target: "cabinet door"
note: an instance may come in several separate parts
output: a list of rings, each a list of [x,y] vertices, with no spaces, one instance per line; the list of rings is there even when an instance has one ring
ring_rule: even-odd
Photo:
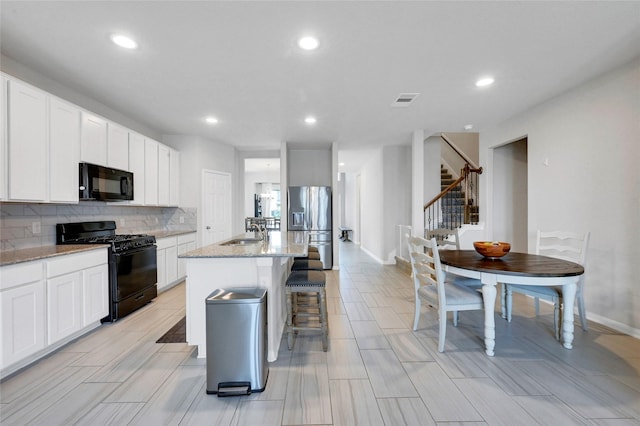
[[[81,161],[99,165],[107,166],[107,123],[104,119],[84,111],[82,113],[81,140]]]
[[[74,272],[53,278],[47,279],[47,343],[52,344],[72,334],[81,328],[81,272]]]
[[[3,368],[39,351],[45,347],[45,299],[44,280],[38,281],[15,287],[0,292],[0,302],[2,342],[0,354],[0,368]]]
[[[123,170],[129,170],[129,134],[128,130],[113,123],[108,123],[107,161],[107,165],[112,168]]]
[[[169,194],[170,198],[169,203],[172,206],[179,206],[180,173],[180,154],[178,151],[171,149],[170,152],[170,171]]]
[[[173,246],[166,249],[166,284],[170,284],[176,281],[178,277],[178,269],[177,260],[178,262],[177,253],[177,246]]]
[[[129,203],[139,205],[144,204],[145,198],[145,139],[143,136],[136,133],[129,133],[129,171],[134,174],[134,199]]]
[[[109,293],[108,270],[108,265],[106,264],[82,270],[82,325],[85,326],[98,321],[109,315]]]
[[[168,206],[170,202],[170,150],[166,145],[159,144],[158,147],[158,204],[164,206]]]
[[[0,87],[0,200],[6,200],[7,196],[7,159],[6,155],[7,143],[6,135],[7,103],[7,98],[6,94],[7,90],[7,78],[1,74],[0,79],[1,86]]]
[[[48,158],[47,133],[47,97],[45,93],[32,87],[10,79],[8,87],[8,158],[9,174],[8,178],[9,190],[8,198],[14,200],[24,200],[43,201],[47,199]]]
[[[157,289],[160,290],[167,286],[166,250],[167,249],[157,249]]]
[[[49,150],[50,154],[49,165],[49,200],[55,202],[61,202],[78,203],[79,192],[78,187],[78,167],[80,147],[80,110],[72,105],[51,97],[49,115],[50,131]]]
[[[145,146],[145,205],[158,205],[158,143],[149,139],[145,139]]]

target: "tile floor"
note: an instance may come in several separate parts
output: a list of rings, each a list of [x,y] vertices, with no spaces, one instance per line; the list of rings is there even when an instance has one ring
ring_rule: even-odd
[[[510,324],[496,316],[496,357],[487,357],[482,349],[482,312],[462,312],[458,328],[448,325],[445,353],[437,352],[437,317],[432,309],[424,307],[419,331],[412,332],[413,295],[411,278],[398,267],[378,265],[352,243],[341,243],[341,271],[328,271],[330,343],[328,352],[322,352],[320,336],[309,333],[299,336],[291,353],[283,340],[278,360],[271,364],[266,391],[243,397],[220,398],[206,394],[205,364],[187,344],[158,344],[154,342],[184,315],[184,284],[161,294],[153,303],[116,323],[103,326],[0,384],[0,423],[4,425],[126,425],[130,424],[151,425],[468,425],[640,425],[640,341],[595,324],[585,333],[577,327],[573,351],[563,349],[552,334],[552,308],[543,304],[541,316],[535,318],[531,301],[514,295],[514,321]]]

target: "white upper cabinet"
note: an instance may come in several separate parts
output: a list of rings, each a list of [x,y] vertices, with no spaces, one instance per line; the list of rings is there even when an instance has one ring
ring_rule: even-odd
[[[4,75],[0,75],[0,81],[1,85],[0,90],[0,200],[5,200],[7,197],[7,160],[6,156],[7,142],[6,136],[7,100],[6,94],[7,90],[7,79]]]
[[[159,144],[155,141],[150,139],[145,139],[145,181],[144,185],[145,195],[145,205],[158,205],[158,147]],[[134,178],[134,186],[135,184],[135,176]]]
[[[123,170],[129,170],[129,133],[127,129],[116,124],[109,122],[108,125],[108,136],[107,165],[112,168]]]
[[[107,121],[97,116],[83,110],[82,115],[81,140],[81,151],[80,155],[81,161],[104,166],[108,166],[107,159]]]
[[[48,158],[47,119],[47,97],[46,93],[21,82],[10,80],[8,84],[8,171],[8,198],[13,200],[26,201],[42,201],[47,199]]]
[[[178,151],[171,149],[170,152],[170,156],[171,160],[170,165],[170,171],[169,194],[170,196],[169,205],[174,206],[179,206],[179,194],[180,182],[179,178],[180,174],[180,154]]]
[[[49,200],[53,202],[62,202],[77,203],[79,198],[78,181],[78,167],[80,147],[80,109],[73,105],[52,97],[50,101],[49,116],[50,137],[49,150],[50,154],[49,163],[50,170],[49,177]]]
[[[129,171],[134,174],[133,180],[134,182],[134,199],[129,203],[132,204],[141,205],[145,203],[145,138],[139,134],[131,132],[129,135]]]
[[[170,201],[170,167],[171,161],[170,154],[171,156],[170,150],[166,145],[158,144],[158,204],[162,206],[168,206]]]

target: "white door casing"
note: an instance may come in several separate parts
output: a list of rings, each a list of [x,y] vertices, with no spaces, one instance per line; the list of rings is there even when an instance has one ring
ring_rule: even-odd
[[[231,216],[232,208],[231,181],[231,174],[209,170],[203,170],[202,181],[202,218],[201,225],[202,245],[203,247],[231,237],[232,227],[232,220]]]

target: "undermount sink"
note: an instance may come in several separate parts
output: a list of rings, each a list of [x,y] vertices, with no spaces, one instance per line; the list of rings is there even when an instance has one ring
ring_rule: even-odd
[[[243,238],[239,239],[235,239],[219,244],[223,246],[240,245],[247,245],[260,243],[263,240],[256,238]]]

